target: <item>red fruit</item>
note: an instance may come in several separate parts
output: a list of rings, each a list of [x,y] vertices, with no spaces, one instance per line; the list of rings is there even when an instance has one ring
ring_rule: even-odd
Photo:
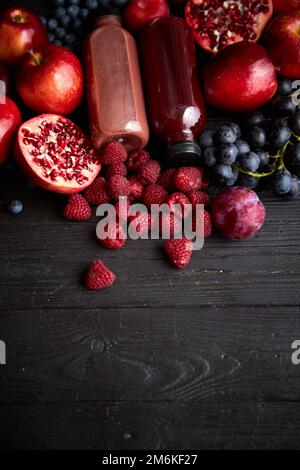
[[[168,239],[176,234],[182,233],[182,222],[183,218],[182,215],[175,214],[174,212],[170,212],[168,215],[168,213],[164,213],[160,215],[158,222],[159,222],[159,232],[163,239]]]
[[[148,208],[152,208],[151,207],[152,204],[156,204],[160,205],[164,203],[168,195],[167,191],[161,186],[157,184],[150,184],[144,189],[143,194],[143,201]]]
[[[115,250],[119,249],[124,245],[126,240],[125,236],[124,231],[121,224],[118,222],[113,222],[111,221],[104,227],[105,237],[104,236],[98,239],[103,247],[110,249],[115,249]],[[98,231],[98,235],[99,237],[99,233]]]
[[[208,206],[210,202],[210,199],[207,193],[199,191],[191,191],[186,194],[189,199],[191,204],[192,204],[193,208],[198,204],[201,204],[205,206]]]
[[[142,183],[138,177],[134,175],[133,176],[129,176],[128,179],[131,185],[131,191],[130,195],[134,200],[138,200],[142,198],[144,187]]]
[[[265,37],[265,45],[277,69],[278,73],[282,76],[296,79],[300,77],[300,37],[299,33],[300,29],[300,8],[299,10],[281,15],[273,19],[266,30]]]
[[[31,119],[20,126],[18,133],[18,137],[16,145],[16,158],[29,179],[42,188],[59,193],[76,193],[82,191],[92,183],[101,169],[97,152],[93,149],[90,140],[81,130],[78,126],[68,119],[62,116],[51,114],[42,114]]]
[[[174,176],[177,170],[175,168],[171,168],[162,172],[159,177],[157,181],[158,184],[162,186],[170,193],[171,193],[177,190],[176,189],[174,181]]]
[[[11,74],[7,66],[3,64],[0,64],[0,95],[8,96],[11,94],[12,88]]]
[[[16,77],[16,86],[22,100],[30,109],[36,112],[62,114],[70,114],[77,108],[82,98],[84,85],[82,67],[77,57],[70,51],[66,48],[54,45],[49,45],[43,48],[37,48],[27,53],[22,60],[19,65]]]
[[[117,219],[120,224],[124,224],[127,220],[128,219],[129,209],[131,205],[131,201],[127,198],[125,203],[125,198],[121,197],[114,203],[114,205],[116,212]]]
[[[201,188],[202,180],[202,172],[198,168],[192,167],[182,167],[176,171],[174,177],[174,181],[176,188],[180,191],[184,193],[191,191],[196,191]]]
[[[120,143],[116,141],[111,141],[104,146],[101,152],[101,162],[104,164],[110,165],[114,164],[123,163],[126,161],[127,157],[127,152],[124,146]]]
[[[150,160],[141,166],[138,172],[138,174],[140,178],[142,183],[145,184],[155,183],[157,180],[159,176],[160,172],[160,166],[158,162],[153,160]]]
[[[84,221],[88,220],[91,216],[91,209],[88,203],[85,198],[78,194],[74,194],[69,197],[68,205],[65,208],[64,213],[64,217],[71,220],[80,221]]]
[[[130,0],[125,7],[124,14],[125,21],[127,28],[131,31],[135,32],[140,30],[146,23],[152,19],[163,16],[166,16],[170,14],[170,10],[168,4],[166,0]]]
[[[12,100],[4,96],[0,96],[0,165],[6,161],[9,155],[16,132],[22,121],[21,113],[18,108]]]
[[[138,212],[137,214],[133,216],[129,215],[130,228],[141,235],[147,233],[148,233],[151,228],[152,224],[152,220],[151,216],[152,215],[145,212]]]
[[[87,273],[86,282],[86,287],[90,289],[99,289],[111,286],[116,279],[115,274],[106,267],[102,261],[96,259],[90,266]]]
[[[42,47],[48,45],[48,35],[46,29],[37,15],[25,8],[14,7],[4,11],[0,18],[0,61],[9,64],[16,64],[27,51],[37,47]]]
[[[128,156],[127,165],[128,169],[134,172],[137,172],[144,164],[150,160],[150,154],[146,151],[144,150],[139,152],[137,151],[130,153],[129,158]]]
[[[107,180],[107,187],[110,195],[112,199],[117,199],[121,196],[129,196],[131,192],[131,186],[129,181],[125,177],[118,175],[114,175],[116,176],[109,177]]]
[[[248,188],[234,187],[226,190],[217,196],[212,205],[212,215],[214,224],[224,237],[236,240],[244,239],[253,235],[261,228],[264,223],[266,215],[266,211],[264,206],[255,192]]]
[[[277,14],[286,13],[290,12],[294,10],[300,10],[300,0],[273,0],[273,5],[274,13]]]
[[[277,89],[277,81],[275,68],[266,50],[260,45],[249,42],[241,42],[227,47],[214,57],[204,69],[204,85],[206,98],[209,104],[225,110],[236,111],[248,111],[258,108],[268,102],[274,95]]]
[[[272,16],[273,10],[272,0],[189,0],[185,8],[185,16],[195,39],[202,48],[210,52],[215,53],[229,45],[243,40],[256,42],[260,37],[266,25]]]
[[[101,177],[97,177],[94,181],[84,192],[84,196],[89,203],[96,206],[110,202],[110,196],[107,191],[106,182],[105,178]]]
[[[109,166],[106,172],[106,176],[108,177],[116,175],[125,176],[126,178],[127,174],[127,168],[125,164],[126,163],[116,163],[118,164],[113,164]]]
[[[200,234],[206,238],[211,236],[213,227],[212,225],[212,221],[211,216],[209,212],[205,210],[203,213],[201,212],[198,214],[203,218],[203,222],[199,223],[201,222],[199,220],[198,225],[200,227],[200,231],[199,229]],[[197,214],[195,211],[193,214],[192,227],[194,232],[197,231],[197,222],[196,218]]]
[[[166,201],[170,208],[170,211],[180,218],[181,214],[185,217],[187,217],[192,209],[192,207],[189,200],[187,196],[186,197],[183,193],[177,192],[169,196]],[[181,206],[182,210],[183,209],[182,211],[177,210],[176,205]]]
[[[176,267],[182,269],[186,267],[189,263],[191,259],[192,253],[192,241],[183,237],[182,239],[176,239],[166,240],[164,243],[164,249],[172,264]]]

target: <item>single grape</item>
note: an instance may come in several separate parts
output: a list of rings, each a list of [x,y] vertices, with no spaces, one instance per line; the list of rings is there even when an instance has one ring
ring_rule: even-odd
[[[222,163],[231,165],[235,162],[238,155],[238,151],[237,147],[233,144],[229,143],[219,145],[217,154],[218,160]]]
[[[228,143],[232,144],[237,140],[237,136],[235,130],[231,127],[228,125],[223,125],[216,131],[215,136],[215,140],[217,144],[224,144]]]
[[[202,159],[203,165],[209,168],[210,168],[214,167],[217,162],[217,153],[218,149],[215,147],[208,147],[204,149],[202,153]]]
[[[272,184],[272,188],[275,194],[280,195],[284,195],[288,193],[289,193],[292,188],[292,184],[293,182],[292,177],[289,171],[285,170],[281,170],[276,172],[273,178]]]
[[[252,152],[247,153],[249,154],[242,155],[238,158],[238,162],[241,169],[248,172],[252,172],[253,173],[257,171],[260,165],[260,159],[259,157],[256,153]]]

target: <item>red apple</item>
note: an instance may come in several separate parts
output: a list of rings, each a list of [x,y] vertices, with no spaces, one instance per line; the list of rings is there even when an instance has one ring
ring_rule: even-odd
[[[166,16],[170,14],[169,6],[166,0],[131,0],[125,5],[124,15],[125,23],[127,27],[130,31],[137,32],[150,20],[157,17]]]
[[[296,10],[300,10],[300,0],[273,0],[273,4],[274,12],[275,14],[279,14],[288,12]]]
[[[274,95],[278,87],[275,68],[266,50],[260,45],[256,43],[243,41],[235,44],[230,45],[214,56],[204,69],[204,86],[207,102],[211,105],[225,110],[242,112],[253,110],[260,107],[269,101]]]
[[[271,22],[267,28],[265,35],[265,45],[280,75],[285,77],[294,78],[300,78],[300,10],[277,16]]]
[[[44,48],[35,49],[27,53],[19,65],[16,77],[16,86],[21,98],[26,106],[32,110],[41,113],[70,114],[76,109],[82,99],[84,86],[83,74],[80,62],[74,54],[64,47],[53,45],[49,45]]]
[[[9,64],[14,64],[29,50],[36,47],[42,47],[48,43],[48,36],[47,31],[38,16],[33,13],[28,9],[15,7],[6,10],[0,17],[0,61]]]
[[[18,128],[21,124],[22,120],[20,111],[14,102],[9,98],[4,96],[0,96],[0,164],[3,164],[7,159],[13,143],[14,137]]]
[[[3,64],[0,64],[0,95],[6,95],[6,96],[10,95],[12,86],[11,75],[9,70],[7,66]]]

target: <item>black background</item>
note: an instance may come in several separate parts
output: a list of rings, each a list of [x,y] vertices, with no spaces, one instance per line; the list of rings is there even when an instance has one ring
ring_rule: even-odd
[[[84,224],[69,223],[61,216],[65,198],[27,187],[19,175],[0,174],[0,299],[0,339],[7,342],[8,364],[0,367],[0,448],[28,449],[219,449],[300,448],[300,368],[291,363],[291,343],[300,338],[299,251],[300,201],[286,202],[267,193],[261,195],[268,212],[267,224],[255,238],[237,243],[226,241],[216,234],[207,241],[205,249],[195,254],[189,267],[183,271],[174,270],[166,261],[159,241],[130,241],[118,252],[102,250],[95,240],[96,217]],[[82,276],[89,263],[100,256],[119,277],[114,287],[100,292],[88,292],[82,285]],[[4,208],[10,198],[23,200],[24,212],[18,218],[7,215]],[[42,14],[49,11],[49,2],[18,1]],[[0,6],[13,5],[13,1],[3,1]]]

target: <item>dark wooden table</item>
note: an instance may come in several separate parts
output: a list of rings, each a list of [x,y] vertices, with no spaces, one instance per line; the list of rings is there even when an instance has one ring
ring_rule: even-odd
[[[221,449],[300,448],[300,367],[292,364],[292,342],[300,337],[299,283],[300,279],[300,202],[287,202],[268,194],[261,195],[268,211],[267,224],[255,238],[239,243],[228,242],[216,234],[207,242],[204,250],[195,254],[189,267],[184,272],[173,269],[165,260],[160,241],[131,241],[119,252],[103,250],[95,240],[96,216],[86,224],[69,223],[62,217],[63,197],[30,188],[14,173],[1,175],[0,184],[0,261],[0,338],[7,344],[7,365],[0,367],[0,448],[28,449]],[[88,292],[82,285],[82,275],[90,262],[99,256],[116,272],[118,279],[113,288],[99,292]],[[24,212],[17,217],[9,216],[4,209],[5,201],[16,197],[24,202]],[[46,2],[34,2],[39,12],[45,12]]]

